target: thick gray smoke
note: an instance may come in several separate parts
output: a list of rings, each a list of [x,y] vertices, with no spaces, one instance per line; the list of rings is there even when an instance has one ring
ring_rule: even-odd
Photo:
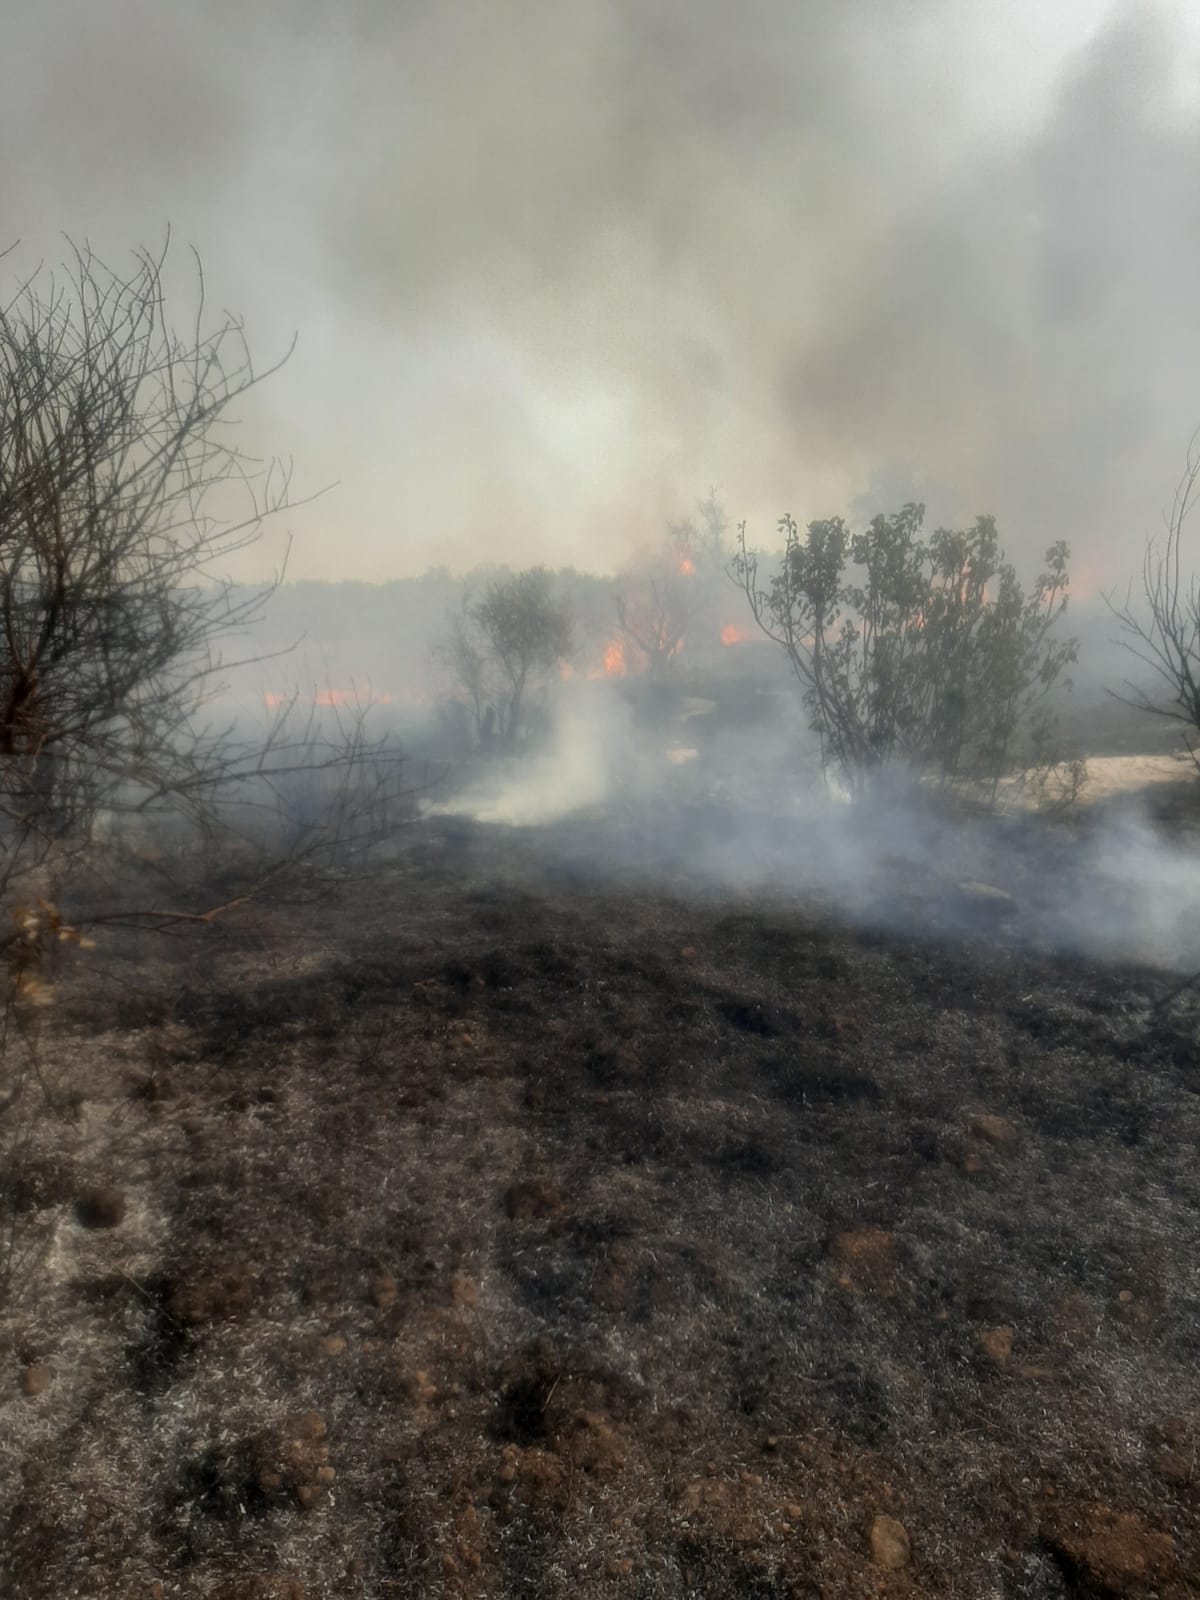
[[[205,252],[212,295],[244,312],[268,355],[300,329],[300,353],[246,419],[257,441],[297,456],[303,488],[341,479],[339,491],[296,517],[295,575],[378,577],[490,559],[610,568],[714,482],[730,511],[766,535],[785,508],[803,519],[918,492],[946,519],[995,511],[1011,547],[1032,562],[1053,536],[1072,539],[1083,585],[1126,573],[1169,488],[1199,406],[1200,334],[1192,302],[1200,249],[1197,30],[1186,4],[955,0],[716,4],[716,0],[419,5],[353,0],[332,9],[294,0],[194,8],[65,0],[8,16],[0,71],[1,209],[22,265],[58,252],[57,230],[89,235],[109,255],[159,237],[166,219]]]

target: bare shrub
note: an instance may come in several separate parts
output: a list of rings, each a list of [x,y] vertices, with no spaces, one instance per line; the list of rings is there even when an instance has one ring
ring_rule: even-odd
[[[1148,540],[1143,560],[1141,599],[1134,601],[1132,581],[1121,604],[1106,594],[1105,602],[1121,627],[1123,647],[1150,670],[1158,685],[1154,690],[1126,681],[1121,691],[1113,691],[1115,699],[1176,725],[1190,754],[1200,765],[1200,577],[1184,570],[1183,549],[1185,530],[1200,497],[1200,429],[1189,440],[1184,467],[1169,510],[1164,514],[1165,540]]]
[[[11,1284],[28,1233],[21,1176],[62,1093],[46,1078],[39,1050],[39,1009],[51,999],[55,953],[100,927],[158,929],[210,923],[253,897],[349,863],[406,813],[401,757],[368,737],[365,706],[321,723],[293,699],[261,727],[246,729],[213,716],[223,690],[224,648],[252,628],[276,586],[240,591],[222,572],[224,562],[260,538],[265,519],[289,505],[289,469],[244,456],[229,431],[233,405],[279,366],[256,369],[240,321],[226,314],[210,324],[198,257],[196,302],[182,334],[168,317],[164,250],[138,253],[124,274],[77,248],[61,276],[34,274],[0,308],[0,915],[10,930],[0,934],[0,1241],[0,1291]]]
[[[660,679],[678,658],[690,636],[703,632],[715,615],[717,590],[728,558],[724,542],[729,522],[713,490],[709,495],[698,507],[698,521],[687,520],[670,526],[664,545],[619,580],[616,606],[618,629],[627,647],[625,664]]]

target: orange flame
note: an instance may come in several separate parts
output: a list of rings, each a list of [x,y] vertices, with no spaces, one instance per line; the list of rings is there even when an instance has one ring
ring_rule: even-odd
[[[263,694],[264,705],[269,710],[280,710],[298,697],[303,703],[326,708],[366,707],[372,705],[389,705],[395,703],[396,697],[389,693],[360,691],[352,689],[328,688],[317,690],[311,699],[269,691]],[[418,694],[407,697],[415,703],[422,701],[424,697]]]
[[[679,572],[683,575],[687,576],[694,575],[696,570],[695,563],[689,556],[683,556],[679,562]]]
[[[626,660],[624,642],[619,639],[614,639],[607,645],[603,660],[603,675],[609,677],[619,677],[627,675],[628,667]]]
[[[727,647],[747,642],[751,639],[752,635],[748,630],[731,623],[722,628],[720,637],[722,645]]]

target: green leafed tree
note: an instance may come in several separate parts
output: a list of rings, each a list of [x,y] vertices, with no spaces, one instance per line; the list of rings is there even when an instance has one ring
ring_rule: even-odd
[[[529,734],[534,706],[541,706],[562,665],[569,659],[574,642],[570,603],[557,591],[552,574],[541,567],[489,579],[477,597],[468,597],[452,621],[450,637],[441,651],[458,695],[466,701],[480,746],[511,751]]]
[[[1001,550],[994,519],[982,516],[968,530],[923,534],[924,506],[910,503],[891,516],[879,515],[862,532],[852,532],[841,518],[812,522],[803,534],[790,515],[779,522],[786,543],[777,568],[764,573],[762,557],[748,547],[743,524],[731,570],[764,634],[782,648],[800,685],[827,763],[854,794],[864,794],[897,769],[946,785],[963,780],[995,786],[1005,773],[1022,764],[1046,741],[1046,699],[1078,652],[1076,641],[1057,638],[1054,627],[1067,605],[1069,548],[1060,541],[1047,552],[1045,572],[1026,590]]]

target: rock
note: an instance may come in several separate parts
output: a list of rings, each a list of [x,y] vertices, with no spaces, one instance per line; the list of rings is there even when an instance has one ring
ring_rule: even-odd
[[[318,1341],[318,1352],[324,1356],[335,1357],[344,1353],[347,1347],[347,1341],[343,1336],[336,1334],[322,1336]]]
[[[98,1230],[116,1228],[125,1219],[127,1204],[124,1192],[112,1186],[97,1186],[82,1191],[76,1199],[75,1214],[78,1221],[85,1228]]]
[[[911,1542],[906,1527],[896,1519],[887,1515],[879,1515],[874,1518],[869,1531],[870,1548],[873,1561],[886,1570],[899,1570],[908,1564],[911,1558]]]
[[[979,1343],[985,1354],[1000,1367],[1008,1363],[1013,1351],[1015,1331],[1010,1324],[985,1330],[980,1336]]]
[[[53,1380],[52,1370],[48,1365],[39,1363],[26,1366],[21,1374],[21,1387],[24,1394],[31,1397],[39,1395],[48,1390]]]
[[[375,1305],[380,1309],[386,1310],[396,1303],[398,1295],[398,1286],[395,1278],[389,1274],[381,1273],[372,1278],[370,1285],[370,1297]]]
[[[889,1231],[875,1227],[840,1231],[830,1241],[829,1252],[835,1264],[835,1280],[840,1287],[855,1291],[872,1290],[887,1297],[895,1293],[898,1261],[894,1237]]]
[[[420,1405],[426,1405],[437,1398],[438,1390],[428,1371],[424,1369],[419,1369],[401,1379],[401,1386],[410,1399]]]
[[[985,1114],[973,1118],[970,1129],[972,1136],[1007,1157],[1015,1157],[1020,1149],[1020,1134],[1012,1121],[997,1115]]]

